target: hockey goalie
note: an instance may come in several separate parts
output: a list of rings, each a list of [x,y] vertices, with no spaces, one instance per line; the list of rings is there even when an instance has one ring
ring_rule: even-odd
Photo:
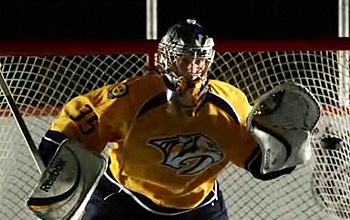
[[[252,109],[247,119],[247,129],[257,142],[259,147],[245,166],[256,178],[268,180],[283,174],[292,172],[296,166],[307,162],[311,158],[310,132],[317,124],[320,113],[320,108],[317,101],[303,86],[292,83],[288,83],[281,86],[278,86],[258,99]],[[103,158],[87,150],[80,143],[73,141],[63,141],[55,155],[49,164],[39,183],[28,201],[28,205],[30,209],[43,219],[69,219],[75,215],[80,216],[84,210],[76,211],[80,207],[83,209],[90,195],[95,187],[105,168],[105,163]]]
[[[292,82],[277,86],[256,100],[253,106],[249,104],[248,99],[242,91],[228,83],[213,79],[208,79],[207,74],[214,60],[213,40],[195,20],[189,19],[170,28],[159,44],[157,61],[159,62],[157,71],[100,88],[74,98],[65,105],[40,144],[39,151],[45,164],[49,164],[40,182],[28,201],[29,207],[39,216],[44,219],[67,219],[75,213],[80,213],[78,209],[83,198],[91,198],[82,210],[83,220],[98,219],[179,220],[228,219],[227,211],[217,178],[220,173],[230,162],[248,171],[256,178],[267,181],[291,173],[299,165],[305,164],[311,157],[310,134],[317,124],[320,116],[320,106],[315,97],[302,85]],[[98,155],[110,141],[115,144],[109,151],[108,166],[102,177],[100,173],[103,163],[95,156],[81,156],[75,153],[75,149],[86,149]],[[83,191],[79,187],[82,182],[87,183]],[[86,175],[78,179],[79,175]]]

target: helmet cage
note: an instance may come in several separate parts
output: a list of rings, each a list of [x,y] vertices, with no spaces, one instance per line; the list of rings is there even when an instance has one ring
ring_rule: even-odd
[[[215,52],[212,48],[212,46],[194,47],[187,46],[185,45],[160,43],[158,53],[158,71],[163,74],[166,74],[171,83],[175,84],[179,81],[181,77],[177,75],[178,69],[176,63],[176,59],[179,57],[190,57],[194,59],[198,58],[202,58],[206,59],[206,66],[200,74],[204,81],[206,80],[207,72],[209,71],[214,58]]]
[[[197,23],[194,19],[189,19],[184,23],[177,24],[170,28],[165,36],[161,40],[158,47],[158,56],[157,63],[158,69],[160,73],[171,74],[177,74],[177,67],[175,61],[177,57],[185,56],[194,58],[205,58],[208,62],[207,67],[202,75],[206,75],[207,71],[209,70],[214,58],[215,52],[213,48],[214,42],[212,38],[207,35],[203,27]]]

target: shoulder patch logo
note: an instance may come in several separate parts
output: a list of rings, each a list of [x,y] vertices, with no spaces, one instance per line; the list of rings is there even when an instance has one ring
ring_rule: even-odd
[[[128,87],[126,83],[118,83],[109,91],[108,96],[108,98],[111,99],[117,98],[125,96],[128,92]]]

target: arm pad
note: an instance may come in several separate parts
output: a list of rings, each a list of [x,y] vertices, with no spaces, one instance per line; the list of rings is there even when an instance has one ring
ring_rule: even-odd
[[[56,131],[48,130],[45,135],[42,139],[40,144],[39,145],[39,153],[42,159],[45,166],[47,166],[51,159],[62,142],[67,138],[63,133]]]

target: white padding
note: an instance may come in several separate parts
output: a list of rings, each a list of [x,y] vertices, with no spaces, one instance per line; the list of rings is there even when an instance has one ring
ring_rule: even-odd
[[[262,156],[261,173],[263,174],[306,163],[311,157],[311,151],[310,138],[311,132],[317,124],[321,113],[320,106],[317,100],[304,86],[293,83],[287,83],[273,89],[257,99],[252,111],[247,120],[248,129],[259,144],[262,152]]]
[[[98,182],[98,181],[106,169],[107,165],[106,161],[103,156],[100,155],[88,150],[84,145],[75,140],[67,140],[60,144],[60,146],[46,169],[43,173],[37,185],[31,194],[27,202],[28,208],[36,215],[42,219],[52,220],[67,219],[75,219],[80,218],[85,206]]]

